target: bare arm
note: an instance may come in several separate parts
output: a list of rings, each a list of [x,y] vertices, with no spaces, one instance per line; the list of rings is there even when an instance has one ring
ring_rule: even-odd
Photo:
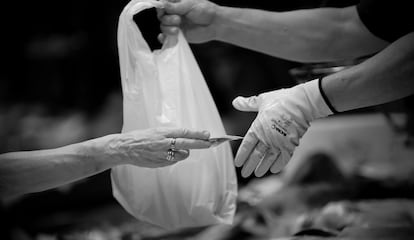
[[[213,40],[223,41],[277,57],[300,62],[312,62],[333,61],[347,59],[352,59],[374,53],[386,47],[388,43],[371,34],[361,21],[355,6],[344,8],[322,8],[281,12],[274,12],[244,8],[235,8],[220,6],[206,0],[181,0],[175,3],[167,2],[164,9],[159,11],[162,33],[168,35],[177,34],[179,26],[183,31],[189,42],[198,43]],[[160,40],[165,39],[162,34]]]
[[[362,63],[356,66],[326,77],[323,81],[322,86],[331,102],[334,107],[339,111],[344,111],[369,106],[380,104],[405,97],[414,93],[414,33],[410,33],[401,38],[379,53]]]
[[[87,177],[105,170],[122,163],[116,159],[108,159],[96,157],[98,152],[93,152],[94,146],[94,141],[90,141],[49,150],[42,150],[6,153],[0,155],[0,196],[4,197],[47,190],[55,187]]]
[[[320,90],[320,80],[316,79],[287,89],[277,90],[247,98],[239,97],[232,102],[236,109],[243,111],[258,111],[258,115],[247,132],[237,153],[235,162],[236,166],[243,166],[242,176],[247,177],[254,171],[257,176],[261,176],[269,170],[274,173],[279,172],[289,161],[295,148],[299,144],[300,139],[307,130],[313,120],[331,115],[332,113]],[[394,42],[384,50],[360,64],[324,78],[322,82],[322,88],[335,109],[339,111],[345,111],[392,101],[414,94],[414,31]]]
[[[54,149],[46,150],[29,151],[0,154],[0,197],[8,197],[21,194],[43,191],[93,175],[121,164],[131,164],[151,168],[168,166],[188,157],[190,149],[207,148],[211,146],[208,132],[192,131],[184,129],[148,129],[126,133],[109,135],[83,142]],[[167,151],[171,148],[171,138],[176,138],[176,148],[174,161],[167,161]]]
[[[385,47],[388,43],[371,34],[366,28],[360,20],[355,6],[344,8],[323,8],[282,12],[271,12],[259,10],[222,7],[218,7],[217,13],[214,24],[216,31],[216,39],[234,44],[281,58],[302,62],[312,62],[331,61],[351,59],[373,53],[380,50]]]

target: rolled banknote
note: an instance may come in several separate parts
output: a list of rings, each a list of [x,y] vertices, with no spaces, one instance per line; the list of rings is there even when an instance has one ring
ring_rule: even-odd
[[[212,144],[211,148],[212,147],[215,147],[227,141],[231,141],[244,139],[242,138],[244,137],[233,135],[222,135],[224,136],[219,136],[210,138],[209,140]]]

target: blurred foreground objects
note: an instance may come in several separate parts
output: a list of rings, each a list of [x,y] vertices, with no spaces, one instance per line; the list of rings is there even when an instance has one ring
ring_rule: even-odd
[[[190,239],[202,240],[213,239],[225,240],[236,239],[367,239],[412,239],[414,232],[414,179],[397,177],[374,178],[361,175],[358,171],[345,173],[332,156],[322,152],[308,156],[295,173],[291,175],[271,175],[267,177],[256,179],[240,190],[240,196],[234,225],[220,225],[178,230],[173,232],[167,232],[159,228],[141,223],[127,215],[119,207],[111,206],[104,207],[78,215],[79,219],[72,222],[72,227],[62,231],[46,232],[27,239],[118,239],[167,240]]]

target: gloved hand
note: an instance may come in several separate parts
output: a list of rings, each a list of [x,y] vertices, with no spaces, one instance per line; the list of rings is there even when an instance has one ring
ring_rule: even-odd
[[[290,159],[296,146],[298,146],[299,141],[310,125],[310,122],[318,118],[325,117],[333,113],[332,112],[323,98],[318,85],[318,80],[314,80],[306,83],[295,86],[291,88],[272,91],[248,98],[238,97],[233,100],[233,106],[240,111],[258,111],[258,115],[250,127],[241,144],[236,155],[235,164],[238,167],[243,166],[241,173],[243,177],[248,177],[254,171],[257,177],[263,176],[269,169],[273,173],[280,172]]]

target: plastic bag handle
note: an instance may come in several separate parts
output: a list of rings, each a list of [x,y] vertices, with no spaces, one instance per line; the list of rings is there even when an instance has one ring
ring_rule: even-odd
[[[144,10],[152,7],[161,9],[164,8],[164,1],[166,0],[134,0],[128,12],[128,15],[129,21],[133,21],[133,16]],[[162,50],[173,47],[178,43],[178,35],[174,36],[170,35],[168,35],[162,45],[161,51]],[[151,53],[151,51],[148,46],[148,49]],[[145,5],[144,6],[141,4],[145,3]]]

